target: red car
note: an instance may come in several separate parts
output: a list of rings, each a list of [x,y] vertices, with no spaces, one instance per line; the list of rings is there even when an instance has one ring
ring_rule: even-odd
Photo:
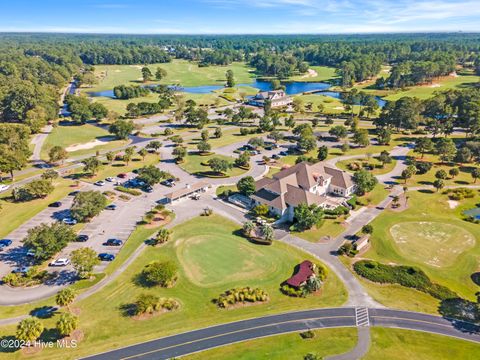
[[[127,178],[127,174],[123,173],[119,173],[121,174],[118,174],[118,177],[123,179],[126,178]]]

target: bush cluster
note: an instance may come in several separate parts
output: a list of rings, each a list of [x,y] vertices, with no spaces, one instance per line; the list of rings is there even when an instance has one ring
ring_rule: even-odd
[[[449,199],[454,200],[462,200],[466,198],[472,198],[476,195],[475,194],[473,190],[468,188],[458,188],[454,189],[448,189],[443,193],[448,195]]]
[[[45,270],[40,271],[38,267],[31,267],[25,274],[17,273],[10,273],[6,275],[2,278],[2,282],[10,286],[15,287],[27,287],[41,284],[55,276],[55,275]]]
[[[115,190],[125,193],[135,196],[139,196],[143,193],[140,190],[132,189],[127,188],[123,186],[117,186],[116,185]]]
[[[394,266],[382,264],[375,261],[367,260],[362,260],[354,263],[354,270],[360,275],[372,281],[380,283],[384,283],[399,284],[403,286],[412,288],[426,293],[438,299],[443,300],[458,297],[457,294],[446,287],[432,282],[428,276],[420,269],[412,266]]]
[[[179,307],[179,303],[175,300],[170,298],[161,298],[157,296],[150,294],[140,294],[134,304],[133,314],[137,315],[146,314],[150,314],[163,310],[171,311],[176,309]]]
[[[218,298],[214,299],[214,302],[221,308],[225,308],[234,304],[239,303],[252,302],[250,303],[259,302],[264,302],[269,299],[268,295],[263,289],[257,288],[243,287],[245,288],[236,288],[228,290],[221,294]]]

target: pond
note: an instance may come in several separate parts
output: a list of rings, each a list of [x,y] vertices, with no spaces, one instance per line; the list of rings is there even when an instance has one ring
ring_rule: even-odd
[[[474,217],[475,219],[480,220],[480,207],[476,207],[478,208],[475,208],[465,211],[464,212],[465,215]]]
[[[306,92],[317,91],[314,95],[322,95],[338,99],[341,99],[341,92],[329,91],[328,90],[331,86],[330,84],[322,82],[298,82],[295,81],[291,82],[287,82],[283,83],[287,95],[294,95]],[[207,94],[224,88],[224,85],[201,85],[203,86],[187,87],[173,87],[176,89],[187,93],[198,94]],[[251,83],[243,83],[235,85],[238,87],[246,86],[255,88],[261,91],[269,91],[273,89],[270,81],[256,79]],[[114,98],[113,89],[95,92],[88,92],[88,95],[92,97],[107,97]],[[377,96],[376,98],[377,102],[381,108],[386,104],[386,101]]]

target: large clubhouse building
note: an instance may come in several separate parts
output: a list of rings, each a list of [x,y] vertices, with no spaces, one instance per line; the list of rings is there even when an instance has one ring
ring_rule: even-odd
[[[271,102],[271,107],[277,107],[286,106],[292,103],[292,98],[286,95],[285,90],[275,90],[269,91],[260,92],[253,97],[249,100],[249,104],[255,106],[264,107],[266,99]]]
[[[251,197],[254,206],[261,204],[267,205],[271,213],[280,217],[279,222],[293,221],[294,215],[294,208],[303,202],[309,205],[314,204],[329,209],[335,208],[350,197],[355,192],[355,185],[350,174],[344,171],[328,166],[321,162],[314,164],[310,164],[306,162],[302,162],[289,168],[283,170],[273,175],[273,178],[264,178],[255,182],[256,191]]]

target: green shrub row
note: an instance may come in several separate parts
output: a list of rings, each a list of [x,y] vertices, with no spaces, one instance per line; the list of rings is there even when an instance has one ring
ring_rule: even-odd
[[[221,294],[218,298],[214,299],[214,303],[216,303],[219,307],[224,308],[233,305],[237,303],[254,302],[264,302],[268,300],[268,295],[263,289],[257,288],[243,287],[245,288],[236,288],[228,290]]]
[[[398,284],[424,292],[438,299],[442,300],[459,297],[457,294],[446,287],[432,282],[428,276],[420,269],[412,266],[397,266],[382,264],[375,261],[367,260],[362,260],[354,263],[354,270],[361,276],[371,281],[379,283],[385,283]]]
[[[117,186],[116,185],[115,190],[125,193],[135,196],[139,196],[143,193],[140,190],[127,188],[123,186]]]

